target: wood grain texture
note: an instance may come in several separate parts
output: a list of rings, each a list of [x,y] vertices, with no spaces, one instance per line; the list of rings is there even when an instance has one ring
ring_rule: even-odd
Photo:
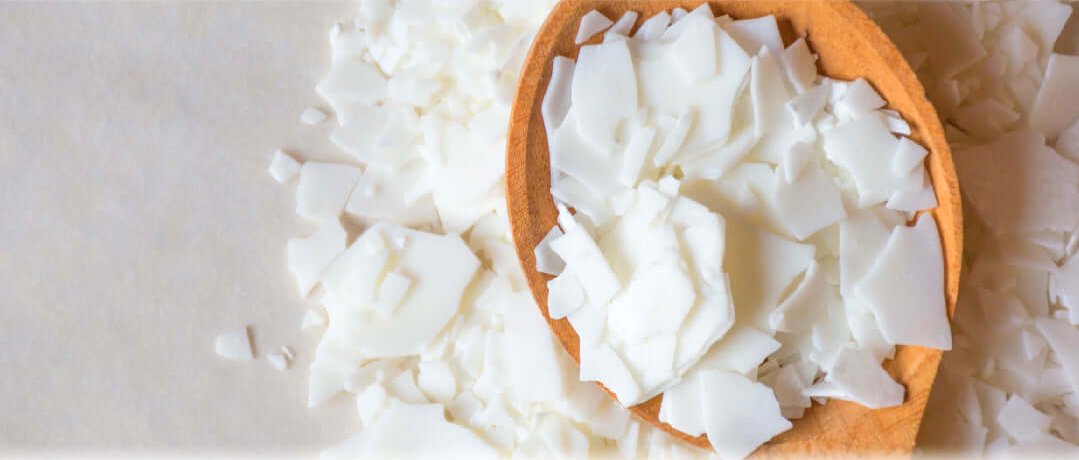
[[[811,47],[820,57],[818,68],[822,75],[848,80],[864,77],[888,100],[888,107],[901,113],[914,130],[911,137],[929,149],[926,165],[940,205],[932,212],[938,223],[945,262],[945,294],[949,316],[954,315],[958,290],[962,249],[962,217],[958,182],[943,128],[919,81],[900,53],[874,22],[848,0],[733,1],[709,1],[714,13],[740,19],[776,15],[786,44],[805,34]],[[581,16],[594,8],[615,20],[627,9],[641,12],[636,26],[658,12],[678,7],[693,9],[703,1],[564,0],[557,5],[535,37],[520,80],[512,113],[507,144],[507,203],[516,250],[531,289],[555,336],[575,361],[579,361],[577,336],[567,320],[551,320],[548,314],[546,281],[551,277],[536,271],[533,248],[556,222],[556,211],[550,192],[550,172],[546,135],[539,109],[550,78],[552,60],[557,54],[576,59],[577,49],[573,42]],[[810,408],[792,429],[761,447],[755,455],[776,456],[839,456],[855,454],[906,455],[911,452],[942,352],[921,347],[901,346],[884,366],[908,391],[902,406],[874,411],[853,403],[836,400]],[[662,395],[630,409],[636,416],[700,447],[710,447],[705,436],[691,437],[657,420]]]

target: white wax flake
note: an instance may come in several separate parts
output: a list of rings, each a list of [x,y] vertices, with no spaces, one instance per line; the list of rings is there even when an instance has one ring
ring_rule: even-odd
[[[817,78],[816,57],[813,55],[805,41],[805,37],[799,37],[796,41],[789,46],[781,53],[780,58],[787,75],[788,79],[798,93],[802,94],[813,86]]]
[[[905,176],[913,171],[919,165],[923,164],[924,159],[928,155],[928,151],[919,144],[905,137],[900,137],[896,152],[891,164],[893,174],[900,176]]]
[[[352,191],[362,175],[361,170],[353,166],[341,164],[314,162],[305,162],[302,167],[299,176],[299,183],[296,194],[297,205],[296,210],[297,214],[309,220],[320,223],[338,219]]]
[[[637,79],[630,51],[625,41],[616,41],[597,45],[586,45],[580,49],[571,87],[571,100],[573,109],[579,113],[576,123],[585,141],[600,151],[612,151],[617,144],[615,140],[615,131],[623,118],[631,116],[637,112]]]
[[[1071,386],[1073,391],[1079,392],[1079,330],[1064,321],[1045,317],[1035,318],[1034,323],[1038,331],[1047,341],[1051,349],[1055,352]]]
[[[318,282],[323,272],[339,254],[345,250],[346,232],[337,219],[324,223],[316,232],[307,237],[289,240],[287,251],[288,268],[295,278],[302,296],[307,296]]]
[[[898,141],[879,120],[871,117],[862,117],[841,125],[836,128],[822,133],[823,143],[827,158],[847,171],[853,178],[858,190],[859,204],[863,207],[885,201],[899,188],[902,176],[898,177],[892,174],[891,168],[881,166],[890,164],[898,146]]]
[[[378,289],[375,299],[375,308],[385,315],[392,315],[408,293],[412,282],[407,276],[397,272],[390,272],[385,275]]]
[[[826,376],[823,384],[818,384],[807,389],[806,394],[810,395],[827,396],[855,402],[872,409],[897,406],[903,403],[905,389],[900,385],[880,367],[877,358],[867,351],[850,349],[843,347],[839,352],[831,369]]]
[[[1074,89],[1074,83],[1079,80],[1079,56],[1071,56],[1053,53],[1049,58],[1044,80],[1038,92],[1037,97],[1031,110],[1030,121],[1031,127],[1037,130],[1050,139],[1055,138],[1064,130],[1079,120],[1079,94]]]
[[[609,301],[621,288],[621,283],[615,275],[603,254],[594,241],[583,227],[579,226],[566,231],[565,235],[550,243],[552,250],[562,258],[569,266],[573,267],[574,272],[580,279],[590,302],[594,304],[603,304]]]
[[[430,184],[427,177],[429,170],[421,161],[415,161],[397,168],[388,168],[376,165],[366,167],[346,203],[344,211],[350,217],[361,223],[372,223],[381,221],[406,226],[416,226],[437,220],[437,213],[430,192]]]
[[[503,347],[507,361],[509,372],[511,393],[517,404],[526,404],[558,401],[565,397],[564,379],[558,358],[559,351],[547,325],[531,297],[527,292],[514,294],[515,301],[508,305],[503,316],[504,340]]]
[[[788,332],[794,332],[807,329],[819,318],[828,313],[824,309],[835,295],[831,292],[834,288],[826,279],[818,263],[814,260],[807,270],[803,279],[795,289],[769,316],[769,327],[774,330]]]
[[[679,72],[685,82],[694,84],[711,77],[715,76],[717,71],[716,34],[718,28],[712,20],[698,15],[692,15],[683,19],[665,33],[665,37],[670,35],[677,30],[677,37],[670,46],[669,56],[675,70]]]
[[[287,182],[300,173],[301,169],[301,164],[290,155],[282,150],[276,150],[273,154],[269,168],[269,172],[272,178],[279,183],[283,183]]]
[[[248,327],[244,327],[239,329],[227,332],[220,335],[215,339],[214,348],[215,353],[225,359],[244,361],[249,360],[254,358],[254,352],[251,341]]]
[[[644,127],[632,132],[623,154],[623,162],[621,166],[619,177],[619,181],[623,186],[630,187],[636,187],[643,167],[657,133],[655,128],[651,127]]]
[[[964,197],[983,220],[997,232],[1027,232],[1043,230],[1069,231],[1079,225],[1079,195],[1072,192],[1079,187],[1079,167],[1047,147],[1043,136],[1027,128],[1006,134],[991,143],[955,150],[954,157]]]
[[[876,317],[881,330],[887,340],[893,344],[916,345],[946,350],[951,349],[951,335],[944,299],[944,268],[939,237],[936,223],[931,214],[922,214],[913,227],[900,226],[893,229],[888,242],[864,277],[854,288],[855,295],[867,304]]]
[[[547,282],[548,290],[548,310],[549,314],[552,319],[561,319],[571,314],[581,307],[585,301],[585,291],[578,278],[571,271],[562,271],[562,273]]]
[[[290,359],[284,354],[280,352],[272,352],[266,356],[267,361],[271,366],[277,370],[282,371],[286,370],[290,364]]]
[[[536,270],[542,273],[557,275],[563,271],[565,264],[562,260],[550,247],[551,242],[563,236],[561,229],[557,225],[552,228],[537,245],[534,249],[534,255],[536,262]]]
[[[385,76],[374,66],[366,62],[352,59],[334,60],[330,73],[317,86],[318,93],[330,103],[334,110],[338,119],[342,124],[347,123],[354,119],[356,106],[372,104],[385,98],[387,91],[387,84]]]
[[[857,117],[862,116],[876,109],[883,107],[886,103],[867,81],[862,78],[860,78],[850,83],[843,95],[836,104],[836,115],[842,117]]]
[[[364,232],[350,247],[345,256],[335,262],[323,284],[331,298],[356,299],[344,305],[355,305],[361,309],[375,301],[375,283],[383,270],[406,272],[411,280],[408,294],[390,316],[363,321],[349,320],[351,346],[362,350],[370,357],[391,357],[418,354],[421,348],[440,331],[458,310],[466,287],[479,267],[479,261],[457,235],[436,235],[386,224],[377,224]],[[406,240],[404,246],[393,248],[386,247],[385,240]],[[335,319],[331,310],[331,326]],[[395,257],[387,259],[391,251]]]
[[[668,163],[672,159],[682,146],[690,129],[692,128],[694,121],[694,113],[690,110],[685,110],[679,114],[674,125],[667,134],[659,148],[653,157],[652,161],[655,166],[662,166]]]
[[[605,40],[608,39],[614,35],[619,35],[624,37],[628,37],[639,16],[639,13],[635,11],[627,11],[605,32]]]
[[[390,453],[410,458],[426,458],[446,456],[462,456],[470,458],[498,458],[498,451],[477,434],[467,428],[446,421],[442,404],[410,404],[391,399],[380,415],[358,435],[324,452],[322,459],[340,459],[360,457],[376,457]],[[416,433],[423,433],[424,442],[417,442]]]
[[[588,41],[594,36],[610,27],[614,24],[609,18],[595,10],[591,10],[581,18],[579,28],[575,40],[575,44],[580,45]]]
[[[826,106],[831,89],[829,84],[821,83],[806,90],[786,103],[786,107],[800,127],[810,124],[814,119]]]
[[[607,344],[589,345],[582,343],[580,350],[580,380],[585,381],[599,381],[614,394],[623,405],[634,405],[644,401],[639,385],[626,365],[625,361]]]
[[[736,20],[724,25],[724,29],[730,34],[747,53],[755,56],[763,47],[774,53],[779,53],[784,49],[777,22],[774,16],[769,15],[751,19]]]
[[[357,413],[363,426],[367,427],[375,423],[376,418],[380,413],[387,403],[389,396],[381,384],[374,383],[364,388],[356,397],[356,403]]]
[[[551,79],[546,91],[541,107],[541,112],[546,130],[549,137],[561,125],[569,109],[571,101],[571,87],[575,70],[575,61],[558,55],[552,63],[552,70]]]
[[[801,150],[791,147],[792,154],[777,169],[777,174],[783,174],[783,180],[775,180],[772,198],[775,209],[778,214],[778,220],[782,222],[789,233],[801,241],[844,218],[846,213],[839,190],[828,176],[818,164],[816,149]],[[797,172],[788,172],[787,168],[802,169]],[[805,161],[809,164],[798,164]],[[795,146],[805,144],[796,143]]]
[[[764,443],[776,435],[791,428],[792,424],[781,415],[779,405],[772,390],[762,384],[754,382],[739,374],[721,371],[708,371],[701,374],[700,391],[701,408],[708,438],[713,447],[723,459],[741,459],[746,457]]]
[[[300,118],[301,122],[307,125],[314,125],[323,121],[327,118],[327,114],[318,108],[310,107],[302,111]]]
[[[1021,442],[1032,440],[1043,434],[1048,434],[1051,420],[1048,416],[1034,408],[1031,404],[1018,395],[1012,395],[1001,409],[997,415],[997,420],[1010,436]]]
[[[783,292],[795,277],[807,269],[813,259],[814,246],[796,243],[767,231],[740,224],[728,224],[727,249],[724,261],[725,266],[739,268],[729,272],[738,321],[767,330],[769,313],[780,302]]]
[[[782,345],[769,334],[754,327],[739,324],[734,326],[726,335],[707,352],[698,365],[698,369],[722,370],[748,374],[762,363],[764,359],[779,349]]]

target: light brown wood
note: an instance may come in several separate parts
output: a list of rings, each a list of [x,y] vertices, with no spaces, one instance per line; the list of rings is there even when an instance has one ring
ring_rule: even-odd
[[[914,129],[912,137],[930,150],[926,162],[940,206],[932,211],[939,225],[945,265],[945,296],[950,317],[955,311],[962,255],[962,217],[958,182],[942,126],[911,68],[883,32],[852,3],[845,0],[733,1],[709,1],[716,15],[728,14],[737,20],[775,14],[780,23],[786,44],[805,34],[812,49],[821,56],[818,65],[821,74],[848,80],[864,76],[888,102],[888,107],[901,113]],[[593,8],[615,20],[628,9],[640,12],[637,25],[660,11],[680,7],[691,10],[703,1],[564,0],[556,6],[536,36],[521,76],[511,118],[507,146],[507,202],[517,252],[531,289],[555,336],[574,360],[578,361],[578,337],[566,319],[554,321],[548,316],[546,281],[551,277],[536,271],[533,248],[556,222],[556,211],[550,192],[548,149],[540,108],[551,74],[551,61],[557,54],[576,59],[577,48],[573,42],[581,17]],[[884,366],[907,390],[907,398],[902,406],[874,411],[853,403],[834,400],[822,406],[815,404],[793,428],[760,448],[755,455],[782,456],[874,454],[905,455],[911,452],[942,352],[921,347],[899,346],[894,358]],[[690,437],[657,420],[662,395],[630,409],[636,416],[698,446],[709,447],[706,437]]]

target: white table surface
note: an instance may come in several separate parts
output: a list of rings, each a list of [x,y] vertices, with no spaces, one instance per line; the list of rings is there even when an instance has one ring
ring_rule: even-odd
[[[327,139],[333,121],[312,127],[297,122],[304,107],[325,105],[313,88],[329,66],[328,30],[335,22],[351,18],[353,7],[345,3],[136,3],[58,4],[0,2],[0,268],[0,456],[27,452],[75,453],[152,452],[313,453],[355,431],[354,406],[343,399],[328,409],[306,410],[305,369],[319,334],[298,331],[305,305],[285,267],[285,240],[311,230],[294,215],[294,185],[278,186],[265,171],[273,149],[289,147],[309,158],[333,158],[336,152]],[[282,374],[262,360],[248,363],[224,362],[212,352],[214,338],[221,332],[251,323],[259,355],[283,345],[292,345],[299,355],[293,368]]]

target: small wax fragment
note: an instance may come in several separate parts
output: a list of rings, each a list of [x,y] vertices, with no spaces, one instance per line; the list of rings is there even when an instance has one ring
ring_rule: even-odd
[[[309,107],[303,111],[300,117],[301,122],[308,125],[312,125],[317,124],[323,121],[327,118],[327,114],[321,110],[313,107]]]
[[[215,341],[215,353],[224,358],[232,360],[248,360],[253,359],[254,354],[248,327],[244,327],[239,329],[227,332],[218,336]]]
[[[276,150],[273,155],[269,168],[269,172],[272,178],[279,183],[287,182],[300,173],[301,167],[300,163],[287,153],[281,150]]]

